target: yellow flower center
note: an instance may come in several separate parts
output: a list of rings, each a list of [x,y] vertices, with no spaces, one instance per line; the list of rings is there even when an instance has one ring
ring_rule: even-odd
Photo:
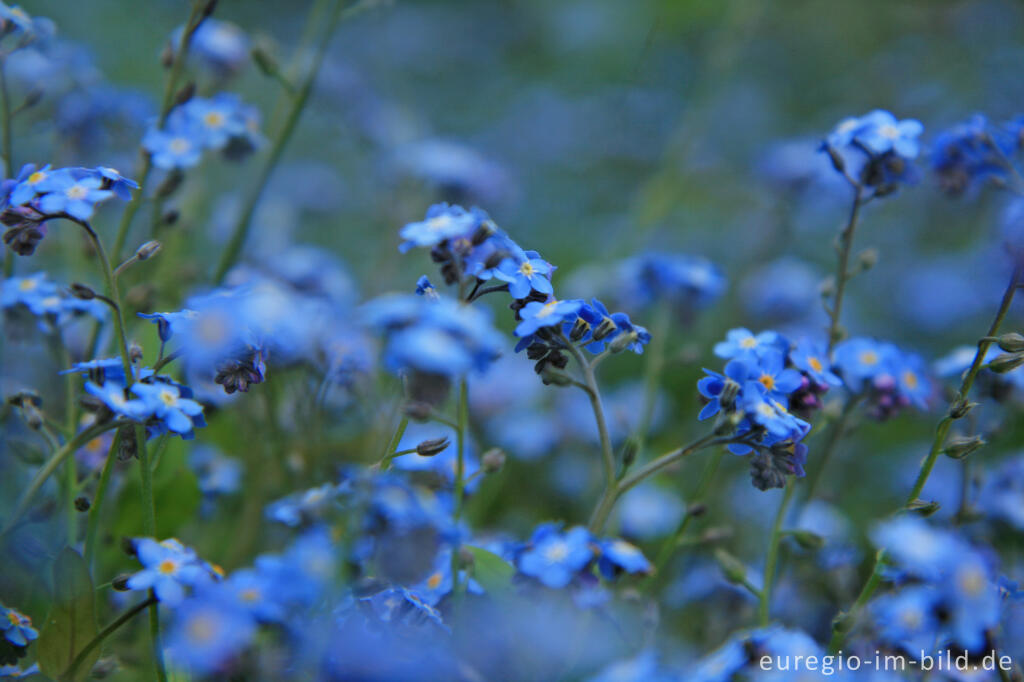
[[[818,358],[810,355],[807,359],[809,366],[816,372],[823,372],[823,364]]]
[[[202,616],[194,619],[188,624],[188,635],[191,640],[200,643],[204,643],[212,639],[216,633],[216,628],[214,622],[208,617]]]
[[[172,559],[165,559],[159,564],[158,568],[158,572],[165,575],[169,575],[175,573],[177,567],[177,563]]]
[[[447,228],[451,224],[452,220],[451,216],[448,214],[443,214],[429,219],[426,222],[428,228],[433,231],[440,231]]]
[[[568,557],[569,551],[568,545],[563,541],[559,541],[552,544],[544,550],[544,555],[550,562],[559,562],[564,560]]]
[[[900,134],[899,129],[895,125],[889,124],[885,124],[879,128],[879,134],[890,140],[894,140],[898,138]]]
[[[24,292],[33,290],[38,286],[38,282],[33,279],[23,279],[18,286],[19,290]]]
[[[906,386],[911,389],[917,389],[919,382],[917,375],[913,371],[907,370],[903,372],[903,381]]]
[[[212,111],[206,114],[203,119],[205,125],[212,128],[220,127],[224,123],[225,117],[220,112]]]
[[[20,619],[18,615],[12,611],[9,611],[7,615],[8,615],[8,619],[12,624],[17,625],[20,623]]]
[[[555,306],[560,302],[556,300],[552,300],[544,305],[538,313],[536,317],[546,317],[554,313]]]
[[[36,171],[29,176],[27,180],[27,184],[33,185],[37,184],[42,181],[47,177],[48,177],[48,173],[41,171]]]
[[[260,600],[262,596],[259,590],[253,588],[251,589],[243,590],[239,595],[240,599],[244,602],[248,603],[252,603]]]
[[[175,393],[169,390],[163,390],[159,392],[159,397],[164,404],[170,407],[175,405],[177,401],[178,397]]]
[[[877,364],[879,360],[878,354],[874,351],[868,350],[869,351],[864,351],[859,355],[859,359],[862,364],[871,366]]]
[[[775,385],[775,378],[767,374],[763,374],[759,377],[758,381],[769,391],[773,390]]]
[[[439,572],[435,573],[428,578],[427,583],[428,588],[432,590],[437,589],[441,583],[443,578],[442,574]]]
[[[758,341],[753,337],[748,337],[741,340],[739,344],[741,348],[748,349],[754,348],[758,345]]]
[[[985,586],[985,580],[983,575],[977,569],[971,568],[964,572],[959,577],[959,584],[961,589],[969,596],[977,596],[982,592]]]
[[[535,272],[534,267],[527,261],[521,264],[519,268],[519,272],[523,275],[527,277],[532,276]]]

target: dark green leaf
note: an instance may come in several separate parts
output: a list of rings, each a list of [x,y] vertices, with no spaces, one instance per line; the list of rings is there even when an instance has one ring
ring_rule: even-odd
[[[38,640],[37,653],[40,670],[46,675],[55,679],[59,678],[75,657],[97,634],[94,586],[86,563],[80,554],[66,546],[58,556],[53,566],[53,603]],[[85,680],[100,654],[98,646],[78,669],[74,680]]]

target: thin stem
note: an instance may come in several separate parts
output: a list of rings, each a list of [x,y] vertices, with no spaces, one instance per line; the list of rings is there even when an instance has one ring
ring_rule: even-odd
[[[967,415],[971,407],[967,399],[978,373],[984,364],[984,359],[1009,310],[1015,293],[1021,282],[1022,265],[1017,263],[1001,300],[1000,306],[985,336],[978,342],[978,349],[970,367],[964,376],[960,387],[950,406],[946,416],[940,421],[929,453],[922,465],[913,488],[908,496],[904,506],[911,504],[919,498],[942,449],[953,422]],[[850,611],[850,618],[872,596],[881,579],[880,572],[885,560],[884,550],[878,550],[869,579]],[[846,631],[842,619],[838,616],[833,625],[833,633],[830,649],[834,652],[842,645]]]
[[[759,607],[759,623],[762,627],[768,624],[770,615],[770,604],[782,533],[782,524],[795,489],[792,478],[787,483],[772,528],[766,560],[763,587],[761,591]]]
[[[6,75],[4,61],[0,59],[0,127],[2,127],[4,158],[4,170],[6,178],[13,178],[13,163],[12,118],[9,92]]]
[[[610,491],[603,496],[591,516],[589,527],[592,533],[599,533],[602,529],[616,502],[623,494],[650,476],[679,460],[704,448],[719,444],[735,442],[733,438],[715,438],[714,434],[710,434],[699,439],[688,445],[669,452],[659,457],[636,470],[611,487]]]
[[[143,610],[156,603],[156,598],[151,595],[145,600],[128,609],[97,634],[93,639],[89,641],[75,657],[65,672],[61,675],[61,679],[73,680],[79,668],[96,648],[112,634]]]
[[[0,536],[6,535],[16,524],[27,509],[33,499],[40,489],[66,458],[86,443],[104,432],[119,427],[123,423],[115,421],[93,426],[81,432],[58,449],[36,474],[22,495],[0,532]]]
[[[653,588],[660,584],[666,568],[679,546],[686,533],[691,522],[697,516],[690,511],[697,505],[701,504],[726,452],[726,448],[719,448],[706,464],[697,487],[691,496],[689,506],[683,518],[671,536],[663,542],[655,561],[655,568],[648,584]]]
[[[848,614],[839,614],[833,623],[832,634],[829,645],[829,653],[835,654],[840,648],[851,623],[850,619],[866,604],[877,588],[882,578],[882,568],[884,564],[884,551],[879,549],[876,553],[872,571],[868,579],[851,608]]]
[[[465,482],[464,478],[465,470],[465,439],[468,421],[468,384],[464,377],[460,382],[459,389],[457,410],[456,457],[454,488],[454,519],[456,527],[456,539],[452,549],[450,567],[452,579],[453,593],[456,599],[460,599],[464,591],[465,587],[459,579],[459,535],[457,527],[462,517]]]
[[[853,238],[862,202],[862,195],[863,187],[859,184],[854,184],[854,197],[847,223],[840,234],[840,244],[839,248],[835,290],[832,305],[827,311],[830,319],[830,323],[828,331],[827,349],[830,357],[835,344],[841,336],[840,321],[843,301],[846,285],[850,277],[849,268],[849,258],[852,248]]]
[[[99,519],[114,464],[120,444],[121,431],[118,431],[113,438],[102,469],[100,479],[89,512],[84,550],[84,560],[91,571],[96,548],[96,540],[98,532]]]
[[[586,359],[580,349],[566,339],[563,334],[562,339],[582,371],[587,394],[590,401],[598,431],[601,450],[605,482],[605,489],[602,500],[614,494],[616,485],[615,476],[615,459],[602,402],[593,367]]]
[[[831,458],[851,416],[863,397],[860,393],[848,398],[839,415],[830,427],[827,439],[818,456],[818,464],[808,477],[806,488],[803,495],[803,502],[805,503],[811,500],[826,468]]]
[[[389,454],[395,451],[405,432],[409,423],[409,417],[404,415],[401,419],[380,460],[385,466],[381,467],[385,470],[390,467],[390,461]]]
[[[223,252],[213,278],[215,284],[219,285],[239,257],[250,227],[255,208],[295,129],[311,93],[315,80],[327,51],[332,36],[341,18],[354,10],[356,6],[351,7],[344,11],[342,0],[336,0],[333,12],[316,48],[312,62],[292,100],[292,104],[282,127],[273,143],[271,150],[255,182],[251,186],[227,244]]]

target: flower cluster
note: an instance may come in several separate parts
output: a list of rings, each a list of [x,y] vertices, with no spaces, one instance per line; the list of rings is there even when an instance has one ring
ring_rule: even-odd
[[[847,387],[851,392],[865,396],[871,414],[879,419],[886,419],[909,405],[923,410],[927,409],[934,387],[923,359],[917,354],[905,352],[894,345],[865,338],[852,338],[839,344],[835,349],[835,365]]]
[[[904,517],[880,525],[873,533],[874,542],[891,557],[894,573],[891,577],[898,584],[895,590],[876,599],[871,606],[880,637],[891,645],[913,652],[948,646],[975,651],[990,650],[989,633],[998,625],[1002,609],[1001,593],[987,556],[954,532],[931,527],[924,520]]]
[[[984,115],[977,114],[940,133],[932,143],[931,165],[942,187],[949,194],[961,194],[969,189],[986,183],[1005,184],[1017,173],[1010,160],[1022,147],[1021,133],[1024,128],[1024,121],[1017,119],[1003,125],[992,124]]]
[[[25,312],[37,319],[37,326],[43,331],[62,326],[73,318],[87,314],[98,320],[106,320],[107,310],[103,303],[97,300],[84,300],[71,296],[56,283],[48,279],[46,273],[41,272],[21,277],[13,277],[0,283],[0,307],[9,319]]]
[[[179,605],[186,595],[186,588],[194,588],[200,585],[220,579],[222,571],[200,559],[193,549],[186,547],[173,538],[160,541],[150,538],[138,538],[133,541],[133,547],[135,554],[143,568],[128,578],[124,586],[129,590],[152,590],[158,600],[171,606]]]
[[[584,585],[595,580],[594,565],[605,580],[612,580],[620,574],[648,574],[652,569],[651,564],[637,547],[621,539],[597,539],[584,527],[575,527],[563,532],[559,523],[543,523],[536,528],[527,544],[516,552],[516,564],[519,571],[549,588],[563,588],[574,582]]]
[[[590,304],[581,299],[560,300],[555,297],[551,279],[556,267],[542,258],[538,252],[523,249],[495,224],[486,213],[476,207],[468,211],[459,206],[436,204],[428,209],[424,220],[407,224],[399,231],[403,241],[399,250],[406,251],[414,247],[429,247],[432,260],[439,265],[446,284],[458,284],[461,297],[468,288],[467,300],[471,301],[487,293],[507,291],[513,300],[510,306],[516,316],[517,352],[526,350],[538,373],[544,375],[545,382],[558,381],[557,373],[544,372],[549,368],[560,370],[566,366],[569,344],[576,344],[595,354],[605,351],[618,352],[628,349],[640,354],[651,338],[646,329],[633,324],[626,313],[611,313],[595,298]]]
[[[104,167],[89,168],[75,167],[53,169],[48,165],[38,168],[31,163],[21,168],[16,177],[0,182],[0,221],[8,228],[3,235],[4,244],[20,255],[27,256],[33,253],[46,232],[46,221],[57,217],[67,217],[79,221],[91,220],[97,205],[114,196],[126,201],[131,199],[131,191],[139,187],[137,183],[120,175],[116,170]]]
[[[142,141],[143,148],[149,153],[155,166],[166,170],[190,168],[198,164],[205,150],[222,151],[229,158],[237,158],[250,152],[261,143],[258,112],[231,93],[221,93],[211,98],[194,97],[171,111],[162,127],[153,122]]]
[[[734,453],[745,454],[756,451],[751,472],[753,484],[760,489],[784,486],[787,475],[803,476],[807,449],[801,442],[810,430],[810,424],[794,412],[807,415],[821,404],[817,397],[840,382],[832,371],[826,354],[812,342],[803,341],[794,348],[786,338],[772,330],[755,335],[744,327],[729,331],[725,340],[715,345],[715,354],[729,360],[722,374],[705,369],[707,376],[698,382],[698,390],[707,402],[698,417],[702,420],[718,415],[722,432],[733,434],[736,441],[729,446]]]
[[[839,122],[820,147],[828,153],[836,170],[844,174],[855,184],[872,188],[875,196],[882,196],[894,192],[899,185],[915,181],[915,173],[911,163],[920,153],[919,137],[923,130],[922,124],[915,119],[898,120],[889,111],[875,110],[863,116],[847,118]]]

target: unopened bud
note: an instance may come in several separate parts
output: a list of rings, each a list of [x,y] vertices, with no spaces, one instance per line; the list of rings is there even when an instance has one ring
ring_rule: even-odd
[[[814,551],[819,550],[825,545],[825,539],[821,536],[813,532],[802,530],[790,532],[792,536],[799,546],[805,549]]]
[[[1002,335],[998,337],[997,342],[1000,349],[1009,353],[1015,353],[1024,351],[1024,335],[1010,332]]]
[[[588,322],[581,317],[578,317],[575,322],[570,332],[570,341],[577,342],[584,338],[590,330],[590,326]]]
[[[636,331],[629,331],[631,332],[621,334],[617,336],[610,342],[608,347],[610,352],[614,354],[619,353],[629,348],[639,337]]]
[[[604,339],[618,328],[612,319],[605,317],[593,331],[593,338],[598,341]]]
[[[719,548],[714,551],[714,557],[727,581],[734,584],[741,584],[745,582],[747,573],[746,566],[737,558],[723,549]]]
[[[985,445],[986,441],[979,435],[967,437],[952,438],[943,452],[950,458],[959,460],[964,459]]]
[[[86,512],[90,509],[91,505],[90,501],[87,497],[79,496],[74,501],[74,505],[75,509],[79,512]]]
[[[215,10],[219,0],[208,0],[208,1],[202,12],[202,20],[212,15]]]
[[[460,546],[459,551],[459,567],[463,569],[471,569],[475,563],[475,555],[466,546]]]
[[[132,341],[128,349],[129,353],[130,361],[134,364],[139,362],[143,359],[144,355],[142,347],[135,341]]]
[[[545,385],[564,386],[572,385],[573,380],[569,375],[564,372],[546,365],[540,373],[540,378]]]
[[[830,276],[822,281],[819,285],[819,289],[820,295],[824,298],[830,298],[834,295],[836,283],[834,277]]]
[[[83,300],[92,300],[96,298],[96,292],[89,287],[80,283],[72,283],[69,287],[71,294],[76,298]]]
[[[1013,353],[1002,353],[988,363],[988,368],[993,371],[1000,374],[1009,372],[1024,364],[1024,352],[1015,352]]]
[[[129,537],[122,537],[121,542],[121,549],[129,556],[133,557],[137,555],[137,550],[135,544],[134,539]]]
[[[156,255],[162,248],[162,244],[158,241],[154,240],[150,240],[141,245],[137,250],[135,254],[136,259],[140,261],[148,260],[150,258]]]
[[[925,517],[931,516],[939,510],[941,505],[935,501],[927,501],[919,499],[915,499],[906,506],[907,510],[918,514]]]
[[[39,407],[42,405],[42,398],[34,391],[30,389],[24,389],[8,397],[7,402],[12,405],[21,406],[29,404]]]
[[[706,513],[707,509],[707,505],[703,503],[695,503],[690,505],[687,509],[686,514],[691,517],[696,518],[702,516]]]
[[[858,254],[857,262],[861,271],[867,271],[874,267],[877,264],[879,256],[878,249],[870,248],[863,251]]]
[[[959,399],[950,407],[949,415],[954,419],[960,419],[967,415],[977,404],[977,403],[967,401],[966,399]]]
[[[33,430],[37,430],[41,429],[45,421],[42,413],[37,407],[30,403],[23,403],[22,406],[23,415],[27,425]]]
[[[745,412],[738,410],[725,413],[719,420],[714,429],[714,433],[719,436],[733,434],[745,417]]]
[[[506,454],[501,448],[492,448],[485,452],[481,459],[481,466],[484,472],[488,474],[496,473],[502,469],[506,460]]]
[[[180,212],[176,209],[169,209],[163,213],[161,219],[163,225],[170,226],[175,224],[179,220],[180,216]]]
[[[167,42],[160,56],[160,63],[165,68],[169,68],[172,66],[174,58],[174,48],[170,42]]]
[[[404,414],[415,421],[424,421],[430,418],[433,412],[433,408],[430,404],[423,401],[407,401],[404,406]]]
[[[438,438],[425,440],[419,443],[416,447],[416,453],[421,456],[428,457],[435,456],[445,450],[451,444],[447,436]]]
[[[626,470],[635,462],[639,448],[639,441],[634,437],[630,437],[625,442],[622,448],[621,458],[623,469]]]
[[[129,574],[122,574],[114,578],[111,583],[111,587],[116,591],[127,591],[131,588],[128,587],[128,582],[132,576]]]
[[[485,242],[490,237],[495,234],[495,226],[489,221],[484,221],[474,233],[471,240],[472,246],[479,246]]]

